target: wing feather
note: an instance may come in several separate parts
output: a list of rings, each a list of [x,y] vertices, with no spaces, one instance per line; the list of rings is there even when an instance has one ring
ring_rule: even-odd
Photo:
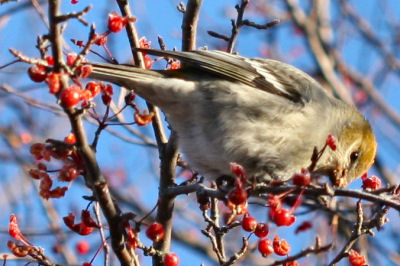
[[[220,51],[208,50],[200,50],[188,52],[159,50],[151,49],[136,49],[139,51],[158,56],[168,57],[180,60],[184,64],[183,72],[186,68],[196,69],[233,81],[240,82],[272,94],[278,95],[296,103],[303,104],[309,101],[309,93],[303,90],[309,90],[312,83],[319,85],[308,75],[295,67],[289,65],[275,60],[263,59],[252,59]]]

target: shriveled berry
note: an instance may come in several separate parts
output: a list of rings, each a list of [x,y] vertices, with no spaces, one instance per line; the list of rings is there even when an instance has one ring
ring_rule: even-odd
[[[155,114],[154,112],[147,113],[147,112],[142,113],[136,112],[134,114],[134,118],[137,125],[142,126],[148,125],[152,120]]]
[[[68,182],[74,180],[80,173],[78,169],[73,165],[68,164],[63,166],[60,172],[59,179],[60,181],[64,181]]]
[[[290,250],[291,249],[289,244],[288,244],[286,240],[282,239],[282,241],[277,234],[274,238],[273,243],[273,247],[275,254],[279,255],[280,256],[284,256],[288,255],[288,254]]]
[[[61,77],[60,73],[54,72],[47,76],[46,81],[48,84],[49,88],[49,92],[52,94],[56,94],[60,91],[61,87]]]
[[[349,253],[349,262],[351,265],[352,266],[360,266],[367,265],[365,257],[361,255],[356,251],[352,249]]]

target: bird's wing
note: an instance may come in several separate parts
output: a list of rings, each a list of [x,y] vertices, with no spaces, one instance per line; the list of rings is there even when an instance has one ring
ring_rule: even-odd
[[[202,50],[187,52],[158,50],[152,49],[137,49],[148,54],[179,59],[184,65],[183,72],[186,67],[192,70],[200,70],[229,80],[243,83],[272,94],[278,95],[296,103],[303,104],[309,101],[311,96],[311,86],[321,87],[309,75],[294,67],[276,60],[260,59],[252,59],[220,51]]]

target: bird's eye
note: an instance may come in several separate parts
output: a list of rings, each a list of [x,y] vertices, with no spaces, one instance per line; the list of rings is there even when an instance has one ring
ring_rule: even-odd
[[[358,159],[360,154],[359,153],[358,151],[354,151],[356,152],[352,152],[350,156],[350,159],[353,164],[357,159]]]

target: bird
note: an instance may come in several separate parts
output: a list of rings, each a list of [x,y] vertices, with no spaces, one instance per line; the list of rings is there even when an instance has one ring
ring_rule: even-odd
[[[152,55],[181,61],[181,68],[174,70],[153,70],[124,65],[105,63],[90,63],[92,67],[91,78],[124,86],[158,107],[165,113],[168,122],[178,136],[178,145],[191,169],[212,180],[222,176],[232,176],[230,163],[237,163],[244,168],[248,177],[253,182],[284,182],[291,179],[294,174],[309,166],[315,149],[320,150],[326,145],[326,139],[330,134],[337,139],[336,149],[325,149],[312,169],[312,175],[327,176],[335,186],[343,187],[366,172],[373,164],[377,149],[377,145],[371,125],[356,108],[331,95],[316,81],[309,75],[294,66],[273,59],[251,58],[216,50],[172,51],[139,48],[138,51]]]

